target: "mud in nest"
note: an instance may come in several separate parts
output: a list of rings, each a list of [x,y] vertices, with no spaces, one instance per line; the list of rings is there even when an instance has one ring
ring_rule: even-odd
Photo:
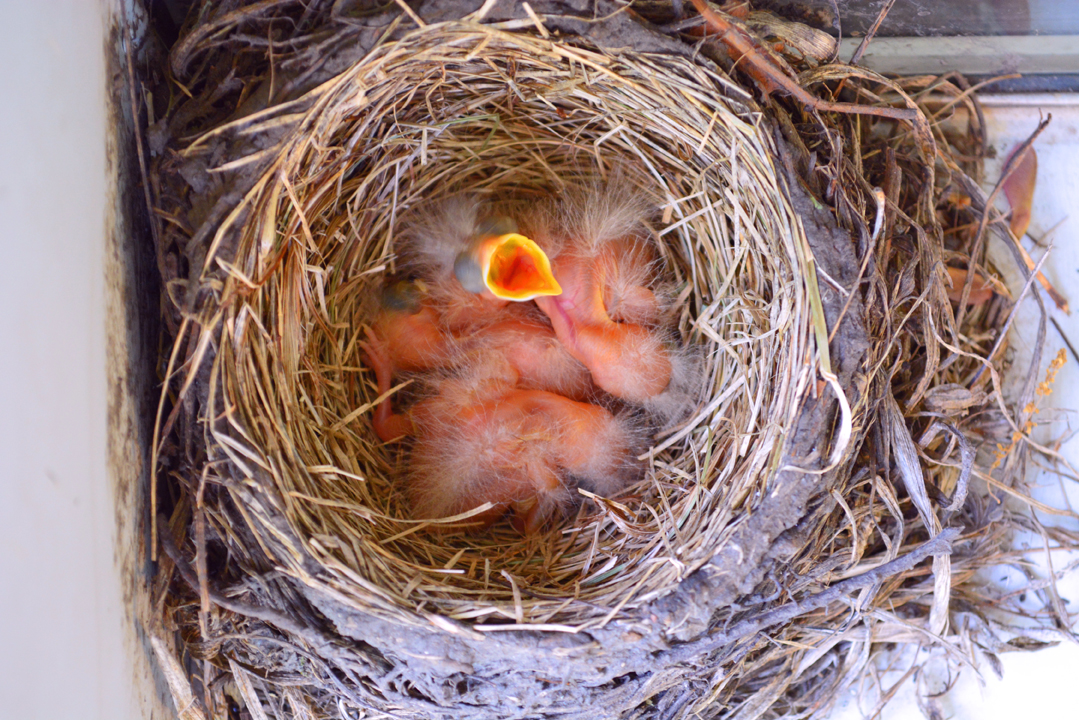
[[[165,315],[172,341],[160,414],[156,531],[167,554],[160,575],[165,627],[179,630],[180,643],[159,642],[161,655],[193,663],[171,680],[177,698],[197,698],[188,712],[219,712],[235,697],[271,717],[595,717],[782,716],[825,707],[866,669],[875,641],[949,642],[949,610],[975,568],[990,564],[1003,532],[989,501],[966,492],[979,444],[1008,436],[995,363],[985,363],[1008,302],[1000,296],[955,314],[945,264],[965,270],[978,253],[983,196],[964,171],[977,175],[981,128],[976,105],[957,79],[892,82],[848,66],[808,64],[800,80],[811,92],[847,94],[864,107],[904,108],[904,115],[813,112],[793,102],[767,102],[729,76],[720,47],[706,43],[704,56],[619,14],[593,24],[535,15],[416,24],[395,10],[371,15],[284,3],[203,14],[173,48],[170,67],[187,94],[147,135],[160,154],[154,168],[159,254],[172,309]],[[504,522],[479,535],[445,536],[411,517],[401,482],[402,454],[376,438],[369,415],[380,398],[360,347],[383,278],[398,268],[402,222],[453,194],[537,201],[614,174],[648,201],[650,226],[671,297],[673,331],[699,362],[683,418],[649,438],[643,479],[618,498],[587,497],[568,518],[526,536]],[[996,480],[982,461],[977,473],[1008,487],[1018,478],[1025,446],[1014,443]],[[988,648],[997,631],[984,619],[975,633]],[[965,542],[949,557],[956,533],[947,526],[966,527]]]

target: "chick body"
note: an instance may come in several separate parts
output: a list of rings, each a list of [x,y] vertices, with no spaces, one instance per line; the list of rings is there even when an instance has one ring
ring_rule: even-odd
[[[407,226],[403,249],[424,291],[421,303],[409,305],[407,316],[395,307],[375,320],[372,342],[366,346],[369,364],[375,369],[380,394],[387,394],[397,373],[423,371],[421,397],[407,413],[395,414],[388,399],[375,408],[373,423],[383,441],[414,435],[407,488],[416,518],[443,518],[463,513],[489,502],[493,507],[470,520],[484,528],[509,511],[524,532],[533,532],[572,501],[575,482],[605,496],[616,495],[642,471],[635,457],[645,434],[639,414],[616,414],[594,403],[599,388],[631,404],[654,408],[671,394],[685,365],[665,341],[664,304],[655,290],[656,256],[645,227],[646,207],[637,195],[618,197],[608,189],[578,193],[547,212],[524,214],[527,230],[552,257],[554,275],[562,294],[537,297],[534,304],[514,303],[485,291],[469,292],[458,280],[454,265],[481,231],[480,205],[466,200],[446,203]]]
[[[434,411],[423,420],[413,450],[408,490],[416,517],[440,518],[455,515],[491,501],[495,507],[475,519],[484,527],[511,510],[520,529],[530,534],[572,502],[572,480],[577,480],[601,494],[615,494],[634,478],[637,470],[633,457],[635,434],[631,426],[600,406],[575,401],[546,391],[514,388],[487,401],[461,407],[448,398],[451,412]]]
[[[572,356],[540,313],[523,305],[513,304],[496,312],[488,308],[483,316],[487,324],[476,322],[462,326],[448,326],[430,303],[417,297],[411,285],[396,283],[384,296],[381,311],[374,321],[365,348],[370,365],[386,377],[379,380],[380,392],[388,391],[393,378],[406,373],[467,365],[471,356],[482,355],[488,365],[496,355],[514,371],[515,379],[507,383],[526,389],[548,390],[578,400],[594,395],[595,389],[589,371]],[[409,302],[398,302],[400,296],[409,297]]]
[[[506,312],[500,319],[488,326],[480,329],[467,340],[462,338],[462,349],[466,352],[499,353],[513,368],[517,375],[516,388],[548,391],[576,400],[584,400],[595,395],[595,388],[589,370],[573,356],[559,339],[551,326],[542,319],[525,312]]]
[[[642,432],[629,417],[618,417],[602,407],[522,384],[568,386],[564,375],[552,379],[547,368],[530,379],[517,370],[533,352],[511,353],[491,340],[455,357],[455,365],[425,377],[426,395],[406,413],[394,414],[388,399],[376,408],[373,419],[376,431],[385,442],[414,434],[407,488],[416,518],[441,518],[459,514],[491,501],[494,507],[470,520],[484,528],[510,510],[522,532],[533,532],[573,500],[572,485],[575,479],[602,495],[616,494],[640,471],[634,455]],[[390,391],[391,365],[372,348],[369,358],[376,371],[380,395]],[[509,327],[493,336],[513,349]],[[588,381],[587,372],[579,363],[575,382]]]
[[[379,310],[371,325],[373,336],[368,340],[379,345],[384,360],[389,363],[391,374],[425,370],[445,363],[452,352],[451,337],[444,327],[437,310],[426,295],[426,286],[420,281],[409,281],[405,280],[386,286],[381,293]]]
[[[538,299],[537,304],[549,317],[556,335],[566,347],[570,354],[588,368],[597,386],[617,397],[632,403],[641,404],[665,390],[670,381],[671,365],[669,354],[657,331],[640,324],[615,322],[603,303],[603,280],[585,258],[561,256],[555,262],[555,273],[564,289],[562,296]]]
[[[592,187],[572,192],[550,211],[539,216],[535,235],[557,248],[552,258],[553,272],[563,291],[559,296],[536,298],[536,303],[550,319],[555,333],[571,354],[589,369],[598,387],[627,402],[643,404],[663,392],[670,383],[672,371],[670,354],[658,325],[662,319],[662,306],[650,286],[654,280],[656,261],[645,223],[647,206],[640,196],[618,181],[603,187]]]

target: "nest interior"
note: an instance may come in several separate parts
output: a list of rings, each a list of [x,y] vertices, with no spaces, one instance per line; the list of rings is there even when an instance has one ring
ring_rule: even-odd
[[[952,155],[942,129],[919,136],[901,123],[796,113],[762,104],[718,65],[669,40],[665,53],[615,49],[578,34],[552,34],[533,12],[494,23],[446,22],[410,28],[404,14],[381,14],[382,24],[345,18],[335,4],[324,13],[337,35],[315,32],[312,12],[289,16],[295,39],[278,60],[294,93],[236,119],[218,114],[191,137],[180,132],[196,115],[189,102],[172,111],[158,137],[177,146],[159,161],[160,258],[174,312],[165,318],[174,340],[163,399],[161,469],[167,480],[159,533],[178,578],[161,589],[188,661],[202,660],[202,704],[213,713],[214,669],[234,681],[243,702],[275,717],[337,717],[341,713],[492,717],[667,716],[799,712],[825,705],[866,666],[876,630],[921,622],[929,633],[944,632],[955,562],[941,545],[917,547],[957,517],[970,528],[988,528],[987,512],[976,498],[962,504],[974,452],[957,425],[986,395],[954,393],[954,380],[978,389],[997,377],[977,376],[1001,303],[961,314],[962,338],[944,286],[943,260],[978,253],[946,246],[941,222],[969,225],[971,205],[941,201],[947,186],[985,203]],[[402,453],[377,441],[367,417],[378,398],[360,348],[372,298],[397,261],[397,233],[411,212],[464,190],[484,198],[537,198],[622,171],[654,206],[653,227],[665,272],[675,288],[678,334],[700,357],[701,384],[694,411],[678,425],[660,430],[646,454],[647,474],[624,499],[595,499],[548,531],[525,538],[504,524],[477,536],[439,536],[411,517],[400,486]],[[870,102],[916,107],[942,95],[938,114],[973,105],[961,86],[922,79],[900,86],[854,68],[827,66],[802,75],[806,85],[863,84]],[[188,30],[173,51],[172,70],[201,76],[205,92],[228,95],[208,61],[192,72],[192,58],[228,45],[228,29],[261,24],[271,37],[281,17],[250,11],[240,17],[222,12]],[[288,65],[361,35],[370,51],[305,87]],[[850,627],[834,580],[860,578],[863,637]],[[921,477],[931,454],[933,503]],[[892,206],[874,204],[869,175]],[[637,27],[638,47],[663,44]],[[934,553],[933,573],[914,566]],[[922,409],[947,422],[935,427]]]
[[[280,511],[308,555],[333,572],[332,585],[358,602],[370,602],[371,585],[384,605],[414,612],[426,608],[459,619],[588,627],[655,598],[710,559],[747,500],[762,492],[768,467],[807,380],[784,371],[808,353],[808,301],[798,270],[806,241],[771,167],[768,136],[720,93],[725,83],[686,61],[603,56],[584,48],[551,45],[526,36],[469,28],[410,35],[334,82],[297,140],[281,151],[279,164],[254,196],[230,281],[246,297],[222,304],[235,331],[222,337],[217,361],[229,403],[239,410],[231,435],[246,440],[283,504]],[[609,504],[543,536],[525,538],[507,526],[464,540],[423,532],[401,500],[399,458],[372,436],[368,415],[375,398],[359,345],[384,273],[394,268],[394,226],[402,217],[461,189],[490,198],[554,195],[585,173],[631,165],[644,168],[634,182],[660,210],[659,248],[679,296],[680,333],[705,357],[700,403],[688,421],[666,431],[649,452],[650,472],[629,503]],[[489,60],[474,59],[478,47],[490,53]]]

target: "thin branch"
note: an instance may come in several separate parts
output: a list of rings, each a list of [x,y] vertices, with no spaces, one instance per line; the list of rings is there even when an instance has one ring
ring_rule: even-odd
[[[850,593],[873,585],[887,578],[909,571],[928,557],[951,554],[953,541],[960,535],[962,529],[953,527],[943,530],[933,538],[904,556],[861,574],[839,582],[825,590],[802,601],[793,601],[768,612],[743,620],[724,631],[673,648],[668,655],[672,662],[682,662],[731,643],[769,627],[787,622],[814,610],[840,600]]]
[[[935,144],[927,120],[919,110],[911,108],[882,107],[825,101],[811,95],[793,79],[784,74],[767,56],[755,47],[754,41],[741,29],[732,24],[710,8],[705,0],[692,0],[693,4],[706,21],[708,26],[717,33],[716,39],[727,47],[736,63],[740,63],[744,69],[761,87],[764,92],[770,95],[779,90],[785,91],[804,106],[817,112],[834,112],[852,114],[862,114],[910,122],[914,128],[927,157],[931,155],[931,149]]]
[[[985,231],[996,199],[1004,183],[1022,160],[1033,143],[1050,122],[1052,117],[1050,113],[1038,126],[1028,139],[1020,145],[1006,165],[997,184],[986,200],[975,237],[974,245],[969,255],[971,264],[977,263],[985,240]],[[968,273],[960,298],[955,326],[960,328],[966,313],[966,305],[973,283],[975,273]],[[1038,279],[1060,308],[1067,312],[1067,303],[1048,282],[1049,281],[1038,271]],[[1016,245],[1023,255],[1029,269],[1033,270],[1033,263],[1022,247]],[[1009,232],[1009,237],[1015,237]]]
[[[884,20],[894,4],[896,0],[887,0],[881,9],[876,19],[852,56],[850,60],[850,65],[858,65],[871,40],[874,38]]]
[[[1073,358],[1077,362],[1079,362],[1079,354],[1059,324],[1055,319],[1050,317],[1050,321],[1056,329],[1058,333],[1067,347]]]

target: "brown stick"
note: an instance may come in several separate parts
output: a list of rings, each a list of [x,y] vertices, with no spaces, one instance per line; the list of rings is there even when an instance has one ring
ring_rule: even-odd
[[[668,654],[676,662],[685,661],[734,642],[769,627],[787,622],[797,617],[840,600],[853,592],[873,585],[885,579],[910,570],[930,556],[949,555],[952,551],[952,542],[959,537],[961,529],[953,527],[944,530],[906,555],[861,574],[836,583],[824,591],[799,601],[793,601],[768,612],[740,621],[728,629],[673,648]]]
[[[884,20],[894,4],[896,0],[888,0],[881,9],[875,21],[860,43],[850,60],[850,65],[857,65],[861,59],[870,42],[875,36]]]
[[[717,40],[726,45],[735,61],[760,85],[762,90],[769,95],[779,90],[783,90],[804,106],[818,112],[833,112],[871,115],[879,117],[910,122],[920,137],[923,151],[930,151],[934,144],[928,122],[919,110],[912,108],[881,107],[825,101],[811,95],[794,80],[783,73],[766,55],[756,48],[752,39],[742,30],[729,22],[710,8],[705,0],[691,0],[694,6],[705,20],[709,28],[717,33]]]

